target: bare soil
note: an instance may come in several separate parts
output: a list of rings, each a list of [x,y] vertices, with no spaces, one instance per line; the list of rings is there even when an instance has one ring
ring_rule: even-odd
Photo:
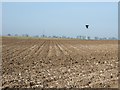
[[[26,39],[8,38],[4,38],[6,37],[2,38],[2,86],[3,88],[7,87],[14,88],[36,88],[34,87],[41,88],[84,88],[88,87],[95,88],[118,88],[118,42],[116,41],[104,40],[106,41],[98,40],[100,41],[91,40],[87,41],[87,40],[64,39]]]

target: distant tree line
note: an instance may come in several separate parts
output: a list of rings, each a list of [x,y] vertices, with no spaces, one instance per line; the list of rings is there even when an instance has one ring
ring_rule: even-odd
[[[40,36],[39,35],[31,36],[27,34],[23,34],[23,35],[20,36],[24,37],[29,37],[42,38],[62,38],[71,39],[75,39],[88,40],[117,40],[117,38],[113,37],[105,38],[107,37],[99,38],[101,37],[96,37],[92,38],[89,36],[85,37],[87,36],[76,36],[76,38],[64,36],[55,36],[57,35],[50,36],[44,35],[44,34]],[[15,37],[19,36],[21,35],[16,34],[15,35],[9,34],[6,35],[9,36],[15,36]]]
[[[78,39],[85,40],[85,39],[90,40],[117,40],[117,38],[113,37],[107,37],[109,38],[104,37],[100,38],[101,37],[96,37],[92,38],[89,36],[85,37],[87,36],[79,36],[75,37]]]

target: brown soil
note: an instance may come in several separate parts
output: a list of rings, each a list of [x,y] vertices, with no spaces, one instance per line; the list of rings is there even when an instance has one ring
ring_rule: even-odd
[[[35,87],[46,88],[77,88],[84,88],[88,87],[95,88],[106,88],[110,87],[114,88],[118,88],[118,45],[117,41],[93,41],[78,40],[52,39],[27,39],[7,38],[3,38],[2,41],[2,87],[7,87],[14,88],[12,87],[25,88],[31,88]]]

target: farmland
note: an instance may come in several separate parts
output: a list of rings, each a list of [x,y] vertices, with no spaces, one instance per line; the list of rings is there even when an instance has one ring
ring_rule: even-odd
[[[43,88],[84,88],[88,87],[95,88],[105,88],[109,87],[118,88],[118,42],[114,40],[115,41],[109,40],[88,40],[66,39],[29,39],[4,37],[3,39],[2,37],[2,85],[3,87],[20,88],[32,88],[36,87]]]

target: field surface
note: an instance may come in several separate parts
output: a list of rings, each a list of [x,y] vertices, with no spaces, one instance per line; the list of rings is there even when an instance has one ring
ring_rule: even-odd
[[[118,42],[116,41],[110,41],[104,40],[106,41],[99,40],[101,41],[89,40],[90,41],[85,40],[65,39],[33,39],[13,38],[9,38],[6,37],[2,38],[2,86],[5,87],[9,87],[14,88],[12,87],[25,88],[31,88],[35,87],[42,88],[84,88],[88,87],[95,88],[105,88],[109,87],[114,88],[118,88]]]

